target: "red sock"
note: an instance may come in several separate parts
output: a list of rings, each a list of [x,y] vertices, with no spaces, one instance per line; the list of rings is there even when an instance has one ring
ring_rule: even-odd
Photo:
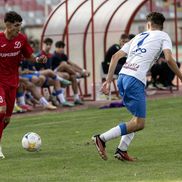
[[[5,114],[6,113],[0,113],[0,140],[1,140],[4,127],[4,122],[3,121]]]

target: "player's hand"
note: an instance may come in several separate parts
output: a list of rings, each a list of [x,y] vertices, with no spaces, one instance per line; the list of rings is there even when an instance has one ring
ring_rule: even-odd
[[[44,55],[40,55],[42,56],[36,57],[36,62],[39,63],[46,63],[47,61],[47,57]]]
[[[102,92],[106,95],[109,95],[110,91],[111,83],[107,81],[105,81],[102,86],[101,91]]]

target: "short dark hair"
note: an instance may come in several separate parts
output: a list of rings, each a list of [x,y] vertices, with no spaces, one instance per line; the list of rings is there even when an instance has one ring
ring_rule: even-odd
[[[128,35],[124,33],[122,35],[121,33],[120,39],[128,39]]]
[[[43,43],[48,44],[52,44],[53,42],[54,41],[50,38],[45,38],[43,41]]]
[[[65,47],[65,43],[62,41],[58,41],[55,43],[55,47],[58,48],[64,48]]]
[[[5,23],[8,22],[13,23],[18,22],[22,22],[23,20],[21,16],[17,13],[14,11],[10,11],[6,13],[4,17],[4,21]]]
[[[158,12],[151,12],[151,13],[147,15],[146,20],[147,18],[147,22],[151,22],[153,25],[157,25],[160,29],[163,29],[163,24],[165,20],[165,19],[164,15]]]

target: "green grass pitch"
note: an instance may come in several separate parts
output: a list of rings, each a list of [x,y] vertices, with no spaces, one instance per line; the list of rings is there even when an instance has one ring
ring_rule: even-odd
[[[3,145],[3,151],[6,157],[5,159],[0,161],[0,181],[5,182],[96,182],[178,182],[182,181],[182,98],[178,97],[176,98],[153,100],[147,102],[147,113],[146,128],[142,131],[136,133],[135,137],[129,149],[129,154],[138,158],[138,162],[121,162],[112,157],[119,142],[119,138],[108,142],[107,145],[108,161],[101,160],[94,146],[91,141],[91,136],[105,131],[116,125],[121,121],[128,121],[131,116],[124,108],[101,110],[97,108],[91,108],[83,110],[70,112],[41,114],[33,116],[29,116],[23,115],[13,118],[11,124],[4,132]],[[21,140],[23,135],[30,131],[36,132],[41,136],[42,142],[42,150],[39,152],[31,153],[24,150],[21,146]]]

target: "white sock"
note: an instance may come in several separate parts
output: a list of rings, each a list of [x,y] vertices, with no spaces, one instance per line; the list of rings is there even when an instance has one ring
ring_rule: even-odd
[[[123,151],[127,151],[130,144],[134,137],[134,133],[135,135],[134,131],[133,133],[130,133],[122,136],[120,142],[120,144],[118,146],[119,149]]]
[[[45,106],[49,104],[47,100],[46,101],[45,97],[41,97],[39,101],[41,105]]]
[[[61,94],[57,95],[57,97],[60,103],[62,103],[66,102],[65,98],[63,93],[59,93]]]
[[[74,94],[74,100],[79,100],[79,95],[78,94]]]
[[[105,142],[106,142],[119,136],[121,136],[121,130],[119,126],[117,126],[100,135],[100,138]]]
[[[61,88],[62,90],[63,95],[65,92],[65,88]]]
[[[18,97],[17,100],[19,105],[25,105],[25,98],[23,94],[22,96]]]
[[[63,78],[58,75],[56,75],[56,79],[60,81],[65,80]]]

